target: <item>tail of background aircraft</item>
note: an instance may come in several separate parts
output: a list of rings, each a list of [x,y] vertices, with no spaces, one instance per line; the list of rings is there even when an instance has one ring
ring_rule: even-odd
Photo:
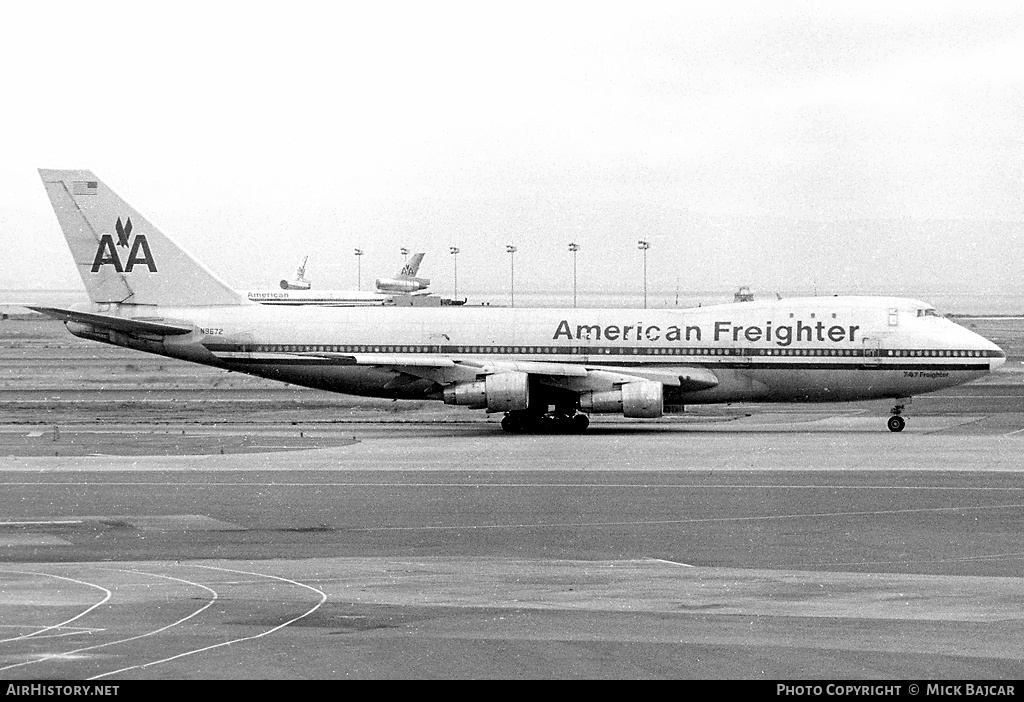
[[[399,278],[415,278],[425,253],[415,253],[410,261],[405,264],[397,276]]]
[[[94,302],[173,306],[207,306],[249,304],[245,299],[156,228],[88,170],[40,170],[39,172],[90,298]]]
[[[376,288],[378,292],[383,292],[409,294],[414,294],[426,289],[430,283],[430,279],[424,279],[415,277],[425,253],[415,253],[412,258],[403,267],[395,278],[376,279]]]
[[[280,282],[280,288],[288,290],[307,290],[311,289],[311,283],[305,279],[305,271],[307,262],[309,257],[307,255],[297,270],[295,279],[291,281],[283,278]]]

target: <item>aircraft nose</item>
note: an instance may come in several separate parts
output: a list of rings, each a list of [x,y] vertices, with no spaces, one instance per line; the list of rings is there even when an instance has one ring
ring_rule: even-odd
[[[969,329],[962,327],[963,331],[966,332],[966,336],[962,337],[962,341],[972,354],[977,354],[987,359],[990,372],[994,371],[1003,365],[1006,361],[1006,354],[999,346],[987,338]]]
[[[990,370],[994,371],[1003,365],[1006,361],[1006,355],[1004,351],[993,343],[994,353],[990,357]]]
[[[993,371],[1002,366],[1006,361],[1006,354],[998,345],[986,338],[974,332],[970,332],[974,336],[975,346],[981,354],[988,359],[990,371]]]

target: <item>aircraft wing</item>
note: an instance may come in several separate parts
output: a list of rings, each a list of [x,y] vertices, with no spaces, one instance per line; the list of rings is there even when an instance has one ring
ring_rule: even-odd
[[[409,376],[429,379],[440,384],[475,380],[495,373],[520,372],[539,377],[547,384],[581,392],[645,380],[660,382],[664,385],[689,390],[707,389],[720,384],[716,375],[708,369],[695,366],[649,367],[618,367],[573,363],[514,360],[483,360],[476,358],[433,357],[418,354],[400,355],[378,354],[349,354],[326,352],[294,354],[306,357],[322,358],[346,365],[361,365],[389,368]]]
[[[159,318],[147,319],[124,317],[84,312],[59,308],[25,305],[30,309],[60,320],[81,323],[125,333],[143,333],[169,336],[189,334],[196,330],[192,327],[177,323],[172,323]]]
[[[343,365],[371,366],[392,369],[406,375],[428,379],[443,385],[454,382],[472,381],[491,374],[503,372],[521,372],[539,376],[586,377],[589,372],[586,367],[576,364],[524,361],[484,361],[477,359],[461,359],[449,357],[436,357],[417,354],[402,355],[382,354],[350,354],[327,352],[294,353],[302,357],[324,358]]]
[[[478,357],[439,356],[419,354],[346,353],[319,351],[315,352],[277,352],[258,354],[273,359],[298,358],[317,359],[329,364],[373,367],[395,371],[411,378],[428,379],[440,385],[475,381],[497,373],[524,373],[534,377],[544,384],[576,392],[610,389],[637,381],[655,381],[669,387],[677,387],[685,391],[703,390],[718,386],[719,380],[712,370],[698,366],[609,366],[581,363],[567,363],[546,361],[482,359]],[[214,351],[215,355],[227,361],[237,358],[252,358],[252,352]]]

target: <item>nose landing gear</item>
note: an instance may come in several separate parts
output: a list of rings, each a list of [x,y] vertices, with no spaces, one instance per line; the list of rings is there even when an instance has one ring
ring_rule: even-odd
[[[900,432],[906,427],[906,422],[902,415],[905,408],[905,404],[896,404],[891,410],[891,415],[887,421],[887,427],[892,432]]]

